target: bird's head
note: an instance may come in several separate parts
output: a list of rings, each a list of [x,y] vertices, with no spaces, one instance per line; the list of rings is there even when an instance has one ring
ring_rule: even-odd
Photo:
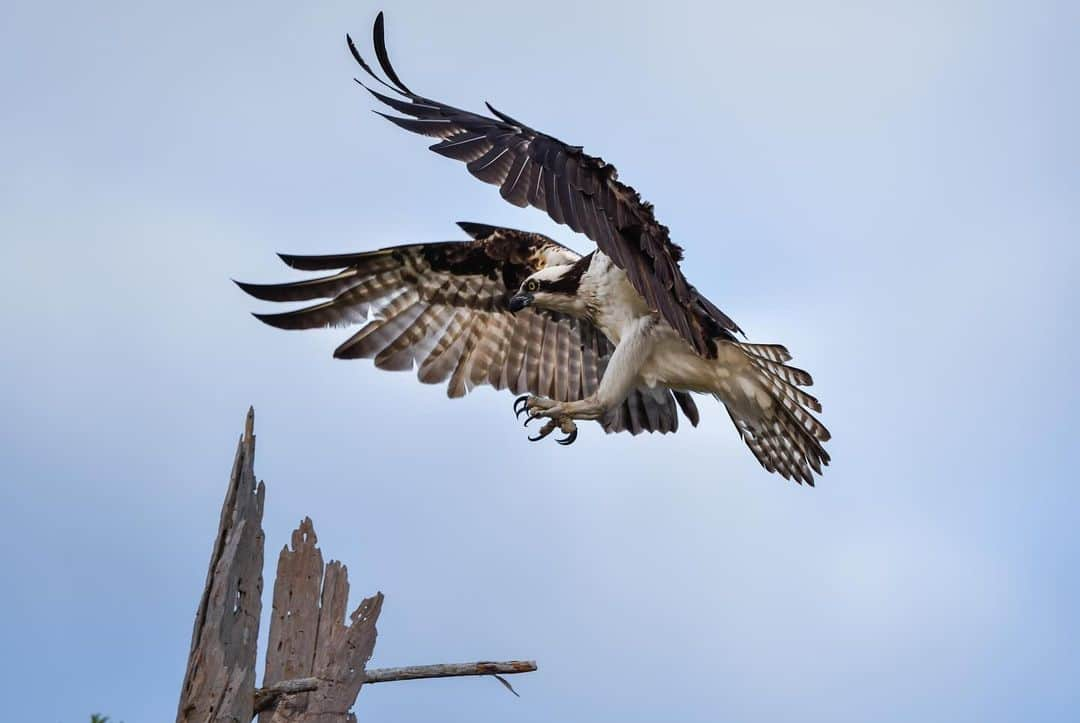
[[[566,314],[577,317],[583,316],[585,312],[585,304],[578,294],[583,268],[581,263],[573,264],[549,266],[536,272],[525,279],[516,293],[509,301],[509,310],[515,313],[526,307],[530,306]]]

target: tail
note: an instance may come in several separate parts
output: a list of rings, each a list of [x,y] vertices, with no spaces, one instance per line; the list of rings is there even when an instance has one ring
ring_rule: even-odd
[[[831,458],[821,444],[830,439],[830,433],[811,412],[821,412],[821,405],[817,399],[799,387],[812,386],[812,378],[806,371],[785,364],[792,358],[784,346],[728,342],[733,351],[743,358],[731,364],[738,390],[733,400],[721,398],[742,438],[764,468],[800,483],[814,485],[814,473],[820,474]]]

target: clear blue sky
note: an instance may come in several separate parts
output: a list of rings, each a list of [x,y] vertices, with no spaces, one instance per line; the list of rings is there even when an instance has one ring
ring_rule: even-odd
[[[6,543],[0,547],[0,670],[8,720],[75,723],[97,710],[130,723],[173,717],[194,613],[234,447],[248,404],[257,407],[258,475],[267,480],[267,569],[301,516],[313,516],[326,555],[348,563],[355,596],[386,592],[375,665],[528,657],[542,670],[515,680],[521,700],[487,679],[374,686],[360,694],[359,718],[372,721],[1053,721],[1074,717],[1080,668],[1077,441],[1080,184],[1078,6],[1074,3],[915,2],[899,3],[395,3],[387,7],[390,47],[405,81],[421,92],[474,109],[484,101],[615,162],[687,248],[687,275],[758,340],[785,342],[816,378],[835,462],[814,491],[763,473],[712,400],[701,400],[703,425],[666,438],[606,437],[589,425],[574,448],[529,444],[513,419],[510,396],[485,389],[456,402],[411,377],[329,357],[343,332],[284,333],[258,324],[230,277],[262,282],[294,278],[273,252],[332,252],[459,237],[454,220],[487,221],[542,231],[584,250],[588,244],[535,211],[513,208],[454,164],[370,113],[342,36],[367,37],[378,5],[334,3],[11,3],[0,8],[0,244],[0,409],[0,497]]]

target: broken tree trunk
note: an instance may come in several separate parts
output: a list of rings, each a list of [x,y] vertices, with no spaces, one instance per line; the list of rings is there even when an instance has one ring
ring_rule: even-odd
[[[194,624],[191,649],[177,713],[177,723],[235,722],[247,723],[252,717],[258,630],[261,613],[261,601],[264,534],[261,526],[265,489],[264,484],[256,483],[253,466],[254,453],[253,410],[249,410],[243,436],[239,443],[220,519],[219,529],[212,551],[206,583]]]
[[[190,654],[178,708],[177,723],[247,723],[257,714],[261,723],[356,723],[350,711],[363,684],[437,677],[492,675],[513,692],[513,688],[499,675],[536,671],[533,661],[485,662],[365,670],[376,642],[376,623],[383,600],[381,592],[364,600],[345,622],[349,585],[346,567],[336,560],[324,565],[312,522],[305,517],[280,555],[276,576],[263,689],[254,687],[261,602],[264,535],[261,526],[265,487],[254,478],[254,410],[249,410],[222,510],[218,534],[213,547],[205,589],[196,614]]]
[[[377,633],[375,625],[384,599],[380,592],[364,600],[352,614],[349,624],[344,623],[349,589],[347,570],[340,562],[332,561],[324,567],[312,521],[306,517],[292,534],[291,551],[287,545],[281,552],[276,576],[264,684],[268,687],[295,678],[314,678],[320,683],[315,691],[284,696],[274,709],[260,713],[260,723],[341,723],[355,721],[355,717],[348,712],[364,683],[365,668],[374,648]]]

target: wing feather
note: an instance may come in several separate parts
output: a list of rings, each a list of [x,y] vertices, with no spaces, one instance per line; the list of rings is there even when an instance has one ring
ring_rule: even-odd
[[[256,318],[272,326],[284,329],[304,329],[345,326],[366,321],[373,307],[377,308],[379,303],[401,291],[401,279],[399,271],[392,271],[369,277],[338,294],[331,300],[288,312],[273,314],[255,314]],[[259,293],[270,295],[264,285]]]
[[[406,289],[381,310],[381,318],[369,322],[336,349],[334,353],[335,358],[347,359],[372,358],[395,339],[410,326],[423,311],[426,306],[415,289]]]
[[[418,377],[421,382],[432,384],[446,381],[450,376],[457,363],[462,350],[464,335],[471,326],[474,312],[466,309],[456,309],[447,327],[446,331],[438,341],[430,353],[420,366],[418,373]],[[453,396],[449,389],[448,395]]]
[[[359,272],[353,267],[331,276],[283,284],[254,284],[234,281],[240,288],[250,295],[261,300],[277,302],[292,301],[303,301],[333,297],[357,284],[359,280]]]
[[[555,371],[557,347],[557,322],[548,316],[544,316],[543,323],[542,340],[540,346],[540,354],[538,370],[538,383],[539,395],[554,398],[555,393],[553,386]]]
[[[579,336],[574,334],[572,325],[568,334],[568,345],[566,357],[565,375],[567,382],[566,396],[569,400],[582,398],[581,387],[582,344]]]
[[[463,336],[463,341],[459,358],[450,379],[448,386],[448,397],[455,398],[463,396],[472,389],[468,383],[472,366],[476,361],[475,350],[487,325],[484,315],[474,313],[467,334]]]
[[[433,344],[438,337],[433,333],[433,327],[443,327],[449,318],[449,308],[443,305],[429,304],[408,327],[376,354],[374,361],[377,368],[388,370],[411,370],[422,352],[425,357],[431,349],[423,350],[422,343],[431,336]]]

